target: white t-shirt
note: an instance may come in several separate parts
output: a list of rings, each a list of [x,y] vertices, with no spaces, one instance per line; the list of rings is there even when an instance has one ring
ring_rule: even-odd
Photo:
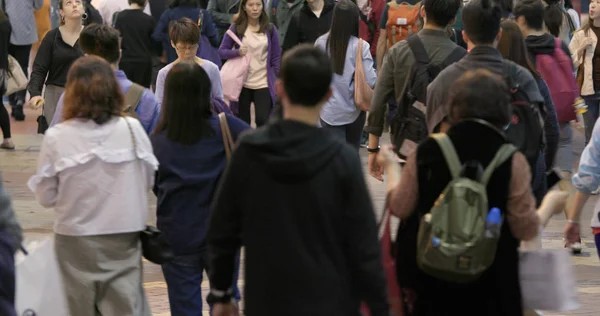
[[[92,0],[91,4],[98,10],[104,21],[104,23],[112,26],[112,18],[115,13],[129,8],[128,0]],[[144,9],[144,13],[151,15],[149,2]]]

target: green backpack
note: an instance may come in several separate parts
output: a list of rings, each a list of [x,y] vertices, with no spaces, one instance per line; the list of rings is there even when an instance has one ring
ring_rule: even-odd
[[[486,219],[489,211],[486,187],[495,169],[501,165],[518,150],[513,145],[507,144],[500,147],[494,158],[483,173],[480,182],[469,178],[461,177],[462,164],[449,137],[445,134],[434,134],[433,137],[441,149],[452,176],[452,179],[434,204],[430,212],[423,217],[419,228],[417,244],[417,262],[420,269],[426,273],[438,279],[459,283],[466,283],[478,279],[490,266],[494,261],[499,235],[486,235]],[[502,224],[501,218],[498,225]]]

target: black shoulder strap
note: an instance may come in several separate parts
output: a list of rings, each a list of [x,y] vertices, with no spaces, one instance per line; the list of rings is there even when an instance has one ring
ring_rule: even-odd
[[[467,53],[462,47],[458,46],[444,59],[442,65],[444,68],[462,59]]]
[[[517,67],[516,64],[510,61],[506,60],[504,60],[504,73],[508,84],[510,89],[513,90],[517,90],[519,87],[516,78]]]
[[[417,63],[424,64],[428,64],[430,63],[428,54],[427,53],[423,44],[418,35],[419,34],[413,34],[406,39],[411,50]]]

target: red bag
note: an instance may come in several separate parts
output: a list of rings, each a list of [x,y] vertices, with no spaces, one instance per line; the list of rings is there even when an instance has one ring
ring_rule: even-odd
[[[381,224],[383,229],[381,239],[382,259],[387,281],[388,291],[388,301],[390,305],[390,309],[394,316],[403,316],[404,314],[403,299],[401,293],[400,287],[398,284],[396,273],[396,261],[392,254],[392,242],[390,224],[391,215],[389,210],[386,206]],[[363,302],[361,306],[361,309],[363,316],[370,316],[370,312],[368,306]]]

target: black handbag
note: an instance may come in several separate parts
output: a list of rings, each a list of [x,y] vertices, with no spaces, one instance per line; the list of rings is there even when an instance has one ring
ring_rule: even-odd
[[[37,120],[38,126],[37,133],[40,134],[45,134],[46,130],[49,128],[48,123],[46,118],[43,114],[39,116],[38,116]]]
[[[174,254],[170,246],[162,237],[162,233],[156,227],[150,226],[146,226],[145,230],[139,233],[142,245],[142,255],[150,262],[160,265],[166,263],[174,258]],[[124,118],[128,126],[136,157],[137,157],[137,145],[133,130],[127,118]]]

